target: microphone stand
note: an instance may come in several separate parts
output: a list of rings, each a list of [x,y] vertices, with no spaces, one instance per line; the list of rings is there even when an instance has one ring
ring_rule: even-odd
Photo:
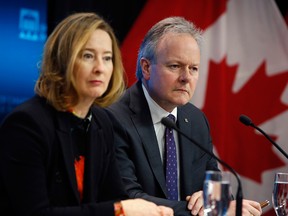
[[[175,122],[174,122],[167,117],[165,117],[161,119],[161,123],[165,125],[167,127],[171,128],[175,130],[181,134],[189,140],[203,151],[215,159],[220,163],[230,170],[236,178],[237,179],[238,185],[236,196],[236,216],[241,216],[242,214],[242,202],[243,198],[242,187],[240,179],[238,175],[232,167],[222,160],[214,155],[214,154],[202,146],[200,144],[184,133],[176,126]]]
[[[239,119],[241,123],[242,123],[247,126],[250,126],[254,128],[263,134],[277,149],[288,159],[288,154],[277,144],[272,140],[270,136],[269,136],[260,128],[255,125],[249,117],[244,115],[240,115]]]

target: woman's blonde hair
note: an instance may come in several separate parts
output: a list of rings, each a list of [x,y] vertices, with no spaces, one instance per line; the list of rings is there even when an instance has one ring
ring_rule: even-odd
[[[46,42],[42,62],[40,75],[35,86],[35,91],[39,96],[44,97],[48,100],[48,102],[58,110],[65,111],[78,103],[79,98],[75,86],[75,81],[73,75],[73,70],[75,70],[77,66],[77,59],[93,32],[97,29],[101,29],[108,33],[112,41],[113,61],[113,72],[107,89],[103,95],[95,100],[93,104],[103,107],[105,107],[111,104],[118,99],[126,87],[126,78],[122,61],[121,53],[117,39],[111,26],[101,17],[94,13],[77,13],[69,16],[58,24]]]

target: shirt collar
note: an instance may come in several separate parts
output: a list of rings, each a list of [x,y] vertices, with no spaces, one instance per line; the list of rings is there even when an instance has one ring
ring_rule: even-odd
[[[155,124],[160,123],[162,118],[167,117],[170,113],[165,110],[158,105],[150,96],[144,85],[142,83],[142,88],[146,99],[150,110],[151,116],[154,125]],[[176,109],[175,107],[171,113],[172,114],[175,116],[175,123],[177,120],[177,106]]]

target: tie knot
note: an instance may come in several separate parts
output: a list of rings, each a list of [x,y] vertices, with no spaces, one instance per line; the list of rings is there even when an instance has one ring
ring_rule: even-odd
[[[173,114],[169,114],[168,117],[168,118],[174,122],[175,122],[175,116]]]

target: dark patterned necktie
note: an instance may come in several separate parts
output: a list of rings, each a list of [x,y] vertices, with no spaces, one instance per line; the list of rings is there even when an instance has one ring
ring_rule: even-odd
[[[165,160],[166,170],[166,185],[168,193],[168,199],[171,200],[178,200],[177,176],[177,161],[176,146],[173,134],[173,130],[169,128],[165,128],[165,156],[166,162]],[[175,117],[171,114],[167,115],[171,120],[175,122]]]

